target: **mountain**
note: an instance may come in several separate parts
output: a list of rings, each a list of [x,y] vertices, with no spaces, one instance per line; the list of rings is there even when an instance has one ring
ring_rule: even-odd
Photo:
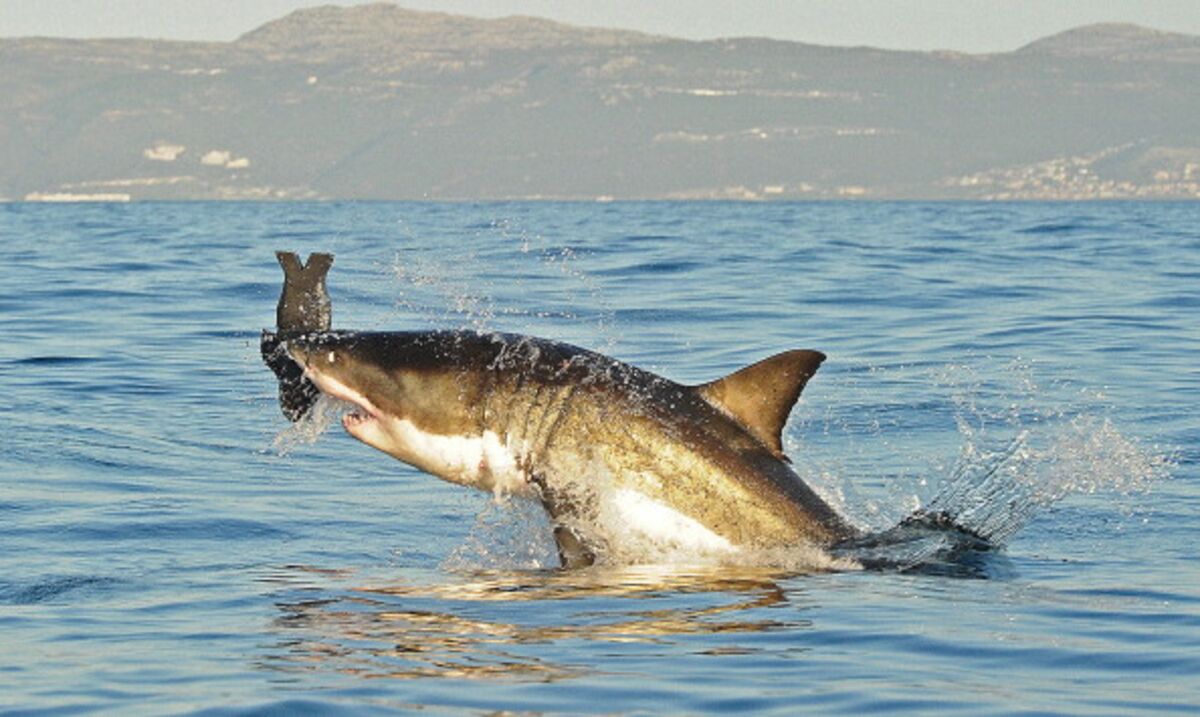
[[[1131,24],[1102,23],[1069,30],[1031,43],[1020,49],[1021,53],[1053,55],[1068,57],[1088,57],[1105,59],[1155,61],[1178,61],[1195,62],[1200,61],[1200,37],[1154,30]]]
[[[246,34],[237,40],[238,46],[251,47],[267,53],[311,61],[339,55],[356,57],[401,56],[421,52],[470,52],[502,50],[529,50],[573,46],[617,46],[653,42],[658,38],[630,31],[581,28],[532,17],[512,17],[488,20],[434,12],[411,11],[392,5],[381,3],[354,7],[325,6],[297,11]]]
[[[575,27],[536,18],[479,19],[376,5],[299,10],[226,43],[132,40],[0,39],[0,197],[42,199],[93,196],[140,199],[410,198],[419,199],[590,198],[1013,198],[1200,197],[1200,38],[1125,25],[1091,25],[1039,40],[1013,52],[979,55],[820,46],[755,38],[688,41],[617,30]]]

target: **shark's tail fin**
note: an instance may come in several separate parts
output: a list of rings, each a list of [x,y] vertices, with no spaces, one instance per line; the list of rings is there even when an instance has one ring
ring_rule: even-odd
[[[1019,487],[1004,470],[1025,445],[1025,436],[1021,433],[999,450],[962,460],[932,500],[891,528],[851,539],[836,546],[835,552],[854,559],[870,568],[940,572],[973,572],[971,557],[996,549],[1028,518],[1031,503],[1021,499]]]
[[[950,476],[943,481],[937,493],[928,503],[902,523],[913,522],[954,528],[996,546],[1001,545],[1026,523],[1038,507],[1031,494],[1031,484],[1019,478],[1027,448],[1028,433],[1023,430],[995,450],[986,450],[973,445],[964,451]]]
[[[954,571],[959,568],[969,568],[965,556],[989,551],[995,546],[989,540],[960,525],[953,517],[945,513],[919,510],[891,528],[847,540],[835,546],[834,552],[840,556],[852,558],[866,568],[888,570],[933,572]]]

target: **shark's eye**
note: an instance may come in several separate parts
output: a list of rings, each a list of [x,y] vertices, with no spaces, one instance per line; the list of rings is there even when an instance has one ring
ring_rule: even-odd
[[[335,362],[336,356],[335,352],[331,351],[327,354],[327,360],[330,364],[331,363]]]

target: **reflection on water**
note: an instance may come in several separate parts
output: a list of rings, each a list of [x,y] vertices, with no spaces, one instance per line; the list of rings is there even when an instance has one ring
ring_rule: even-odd
[[[454,582],[351,587],[346,575],[293,565],[265,576],[264,581],[291,586],[295,598],[277,603],[281,613],[272,623],[278,639],[260,666],[284,672],[330,670],[366,678],[417,678],[424,677],[556,681],[596,672],[591,666],[553,660],[556,645],[591,643],[593,647],[633,643],[668,645],[692,635],[732,634],[807,629],[812,623],[800,617],[796,590],[783,591],[777,581],[787,575],[766,569],[681,569],[664,565],[580,570],[476,573]],[[754,647],[705,641],[698,654],[726,655],[754,651]],[[772,610],[790,604],[792,610]]]

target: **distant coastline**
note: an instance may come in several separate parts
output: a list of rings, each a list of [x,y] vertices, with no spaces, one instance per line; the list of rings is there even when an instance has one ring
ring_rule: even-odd
[[[112,203],[122,203],[131,201],[131,195],[124,193],[113,193],[79,194],[61,192],[55,193],[39,193],[35,192],[25,196],[23,201],[34,203],[68,203],[89,202]]]
[[[1047,37],[1010,52],[981,55],[831,47],[753,38],[689,41],[620,30],[575,27],[526,16],[489,20],[375,5],[300,10],[226,43],[136,40],[0,39],[7,75],[0,111],[0,201],[281,200],[597,201],[614,200],[1071,200],[1200,198],[1200,37],[1117,24],[1088,26]]]

